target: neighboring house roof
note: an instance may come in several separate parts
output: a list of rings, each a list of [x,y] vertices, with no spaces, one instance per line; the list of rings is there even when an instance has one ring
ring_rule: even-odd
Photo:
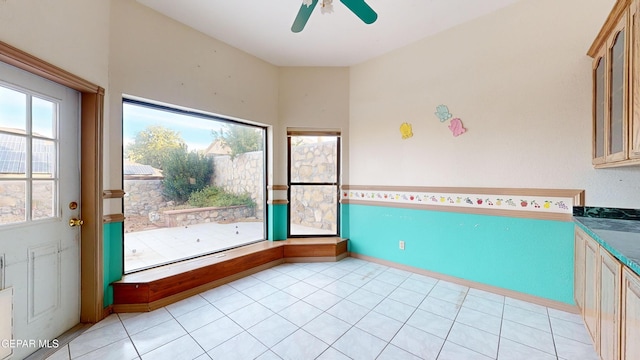
[[[0,133],[0,174],[24,174],[26,171],[26,137]],[[55,146],[53,142],[36,140],[32,145],[32,172],[35,174],[53,174],[55,163]]]
[[[227,155],[231,154],[231,148],[222,141],[218,139],[213,142],[204,150],[204,154],[207,155]]]
[[[125,162],[123,166],[123,175],[131,177],[147,177],[151,176],[156,177],[162,177],[162,173],[161,170],[155,168],[149,165],[134,163]]]

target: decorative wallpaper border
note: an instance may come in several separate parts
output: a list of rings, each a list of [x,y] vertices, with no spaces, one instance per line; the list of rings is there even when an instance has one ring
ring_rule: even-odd
[[[341,193],[341,203],[355,203],[388,206],[393,206],[429,209],[433,210],[477,213],[523,217],[570,220],[573,213],[573,207],[582,205],[584,194],[583,190],[537,189],[466,188],[415,188],[407,187],[343,186]]]

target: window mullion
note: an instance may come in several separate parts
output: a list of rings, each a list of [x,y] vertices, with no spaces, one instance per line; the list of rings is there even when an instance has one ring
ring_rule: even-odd
[[[32,96],[28,94],[26,101],[26,116],[25,147],[26,151],[25,158],[25,172],[26,178],[25,201],[26,221],[32,221],[32,198],[33,180],[32,157],[32,144],[33,140],[32,129]]]

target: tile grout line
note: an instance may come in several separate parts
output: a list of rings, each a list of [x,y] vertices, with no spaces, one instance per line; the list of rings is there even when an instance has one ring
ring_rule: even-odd
[[[120,314],[116,313],[116,317],[117,316],[120,323],[124,329],[126,334],[127,334],[127,337],[134,348],[139,359],[142,359],[142,356],[139,351],[133,340],[121,317],[120,318]]]
[[[187,334],[203,351],[208,357],[208,353],[202,346],[194,337],[193,339],[192,333],[187,330],[178,320],[170,310],[165,307],[167,306],[163,307],[178,324]],[[207,302],[208,302],[208,300],[198,294],[196,295],[198,296]],[[205,305],[204,305],[191,310],[194,311],[201,308],[202,307],[207,306]],[[182,336],[169,342],[170,343],[181,338]],[[213,307],[219,311],[213,304],[211,304]],[[155,349],[150,351],[150,352],[156,350],[157,348]],[[207,324],[202,327],[209,325]],[[192,311],[185,313],[186,314],[190,312]],[[197,330],[196,328],[194,331]]]
[[[426,300],[428,296],[433,290],[439,281],[440,280],[437,280],[425,295],[425,296],[419,304],[415,306],[415,308],[412,312],[402,324],[400,327],[393,336],[387,343],[387,344],[383,349],[378,356],[379,357],[389,345],[394,345],[390,343],[405,325],[410,326],[412,325],[407,324],[407,323],[411,317],[415,314],[421,304]],[[419,357],[419,355],[418,354],[414,354],[405,349],[400,349],[406,352]],[[403,282],[410,278],[410,276],[403,281]],[[399,285],[395,288],[397,289],[401,286]]]
[[[502,313],[500,319],[500,327],[498,333],[498,345],[496,355],[496,359],[498,359],[499,358],[501,342],[502,338],[502,328],[504,321],[504,309],[506,301],[506,296],[503,300],[502,307]]]
[[[464,296],[460,305],[452,322],[451,328],[449,330],[444,340],[445,340],[436,357],[436,359],[440,356],[450,334],[452,329],[455,324],[461,310],[468,294],[469,289],[467,286],[467,289],[464,294]],[[476,352],[475,350],[469,349],[470,350]],[[463,346],[464,348],[468,349],[467,347]],[[438,280],[438,284],[440,281],[442,280]]]
[[[546,308],[547,318],[549,325],[551,335],[552,343],[553,343],[554,351],[556,359],[559,359],[559,356],[557,351],[556,342],[553,330],[553,327],[551,322],[551,318],[548,311],[548,308]]]

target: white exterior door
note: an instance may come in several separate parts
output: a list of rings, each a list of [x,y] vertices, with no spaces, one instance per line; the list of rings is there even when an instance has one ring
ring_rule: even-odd
[[[13,351],[13,359],[20,359],[44,346],[55,347],[54,338],[80,322],[80,228],[70,226],[70,220],[80,215],[79,93],[73,90],[0,62],[0,289],[13,288],[13,319],[0,318],[0,330],[11,326],[14,341],[0,343],[0,360],[6,356],[7,351]]]

